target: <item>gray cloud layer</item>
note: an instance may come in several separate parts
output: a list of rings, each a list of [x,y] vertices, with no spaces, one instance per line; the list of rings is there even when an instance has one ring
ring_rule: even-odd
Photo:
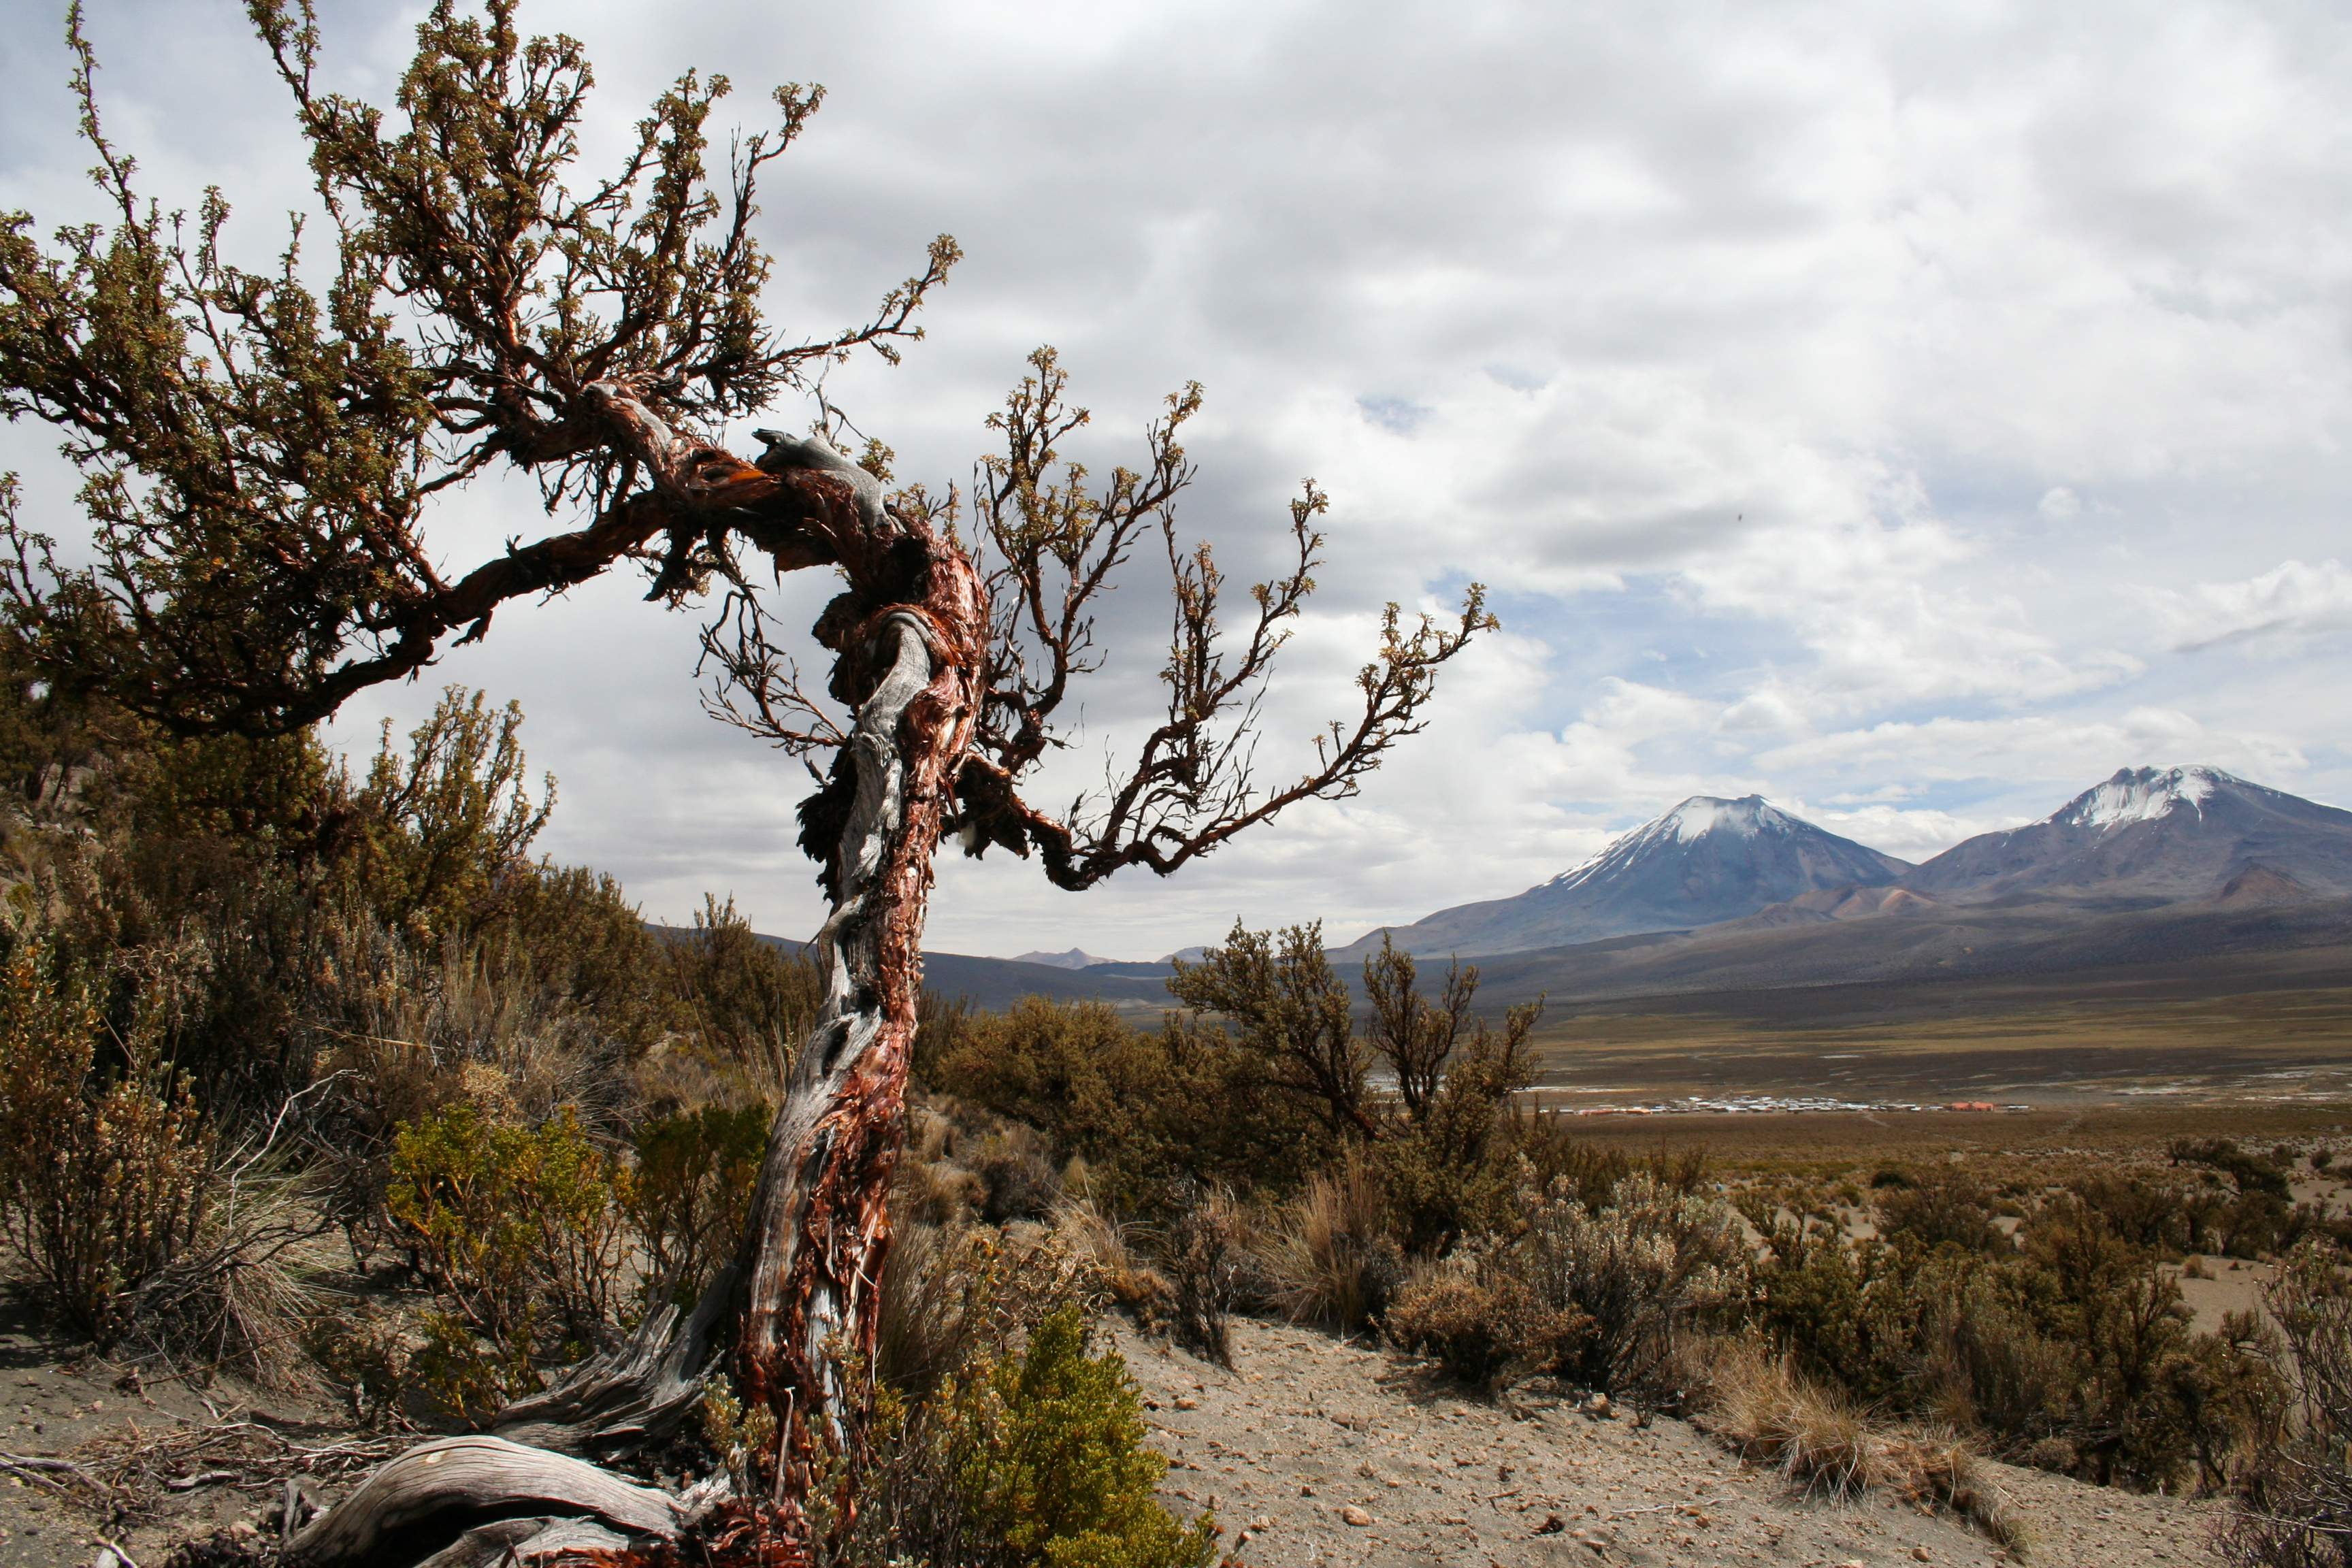
[[[855,315],[944,228],[971,252],[904,370],[853,366],[834,391],[919,475],[960,478],[1028,347],[1057,342],[1099,417],[1085,457],[1117,461],[1163,391],[1196,376],[1210,387],[1193,520],[1237,575],[1263,562],[1300,474],[1332,490],[1338,557],[1270,704],[1270,747],[1290,747],[1346,695],[1384,598],[1435,606],[1474,576],[1498,587],[1508,628],[1451,679],[1438,721],[1355,803],[1310,810],[1166,884],[1118,886],[1072,901],[1019,866],[942,864],[934,941],[971,952],[1069,946],[1140,956],[1251,922],[1325,916],[1338,932],[1529,885],[1688,792],[1751,790],[1906,857],[2030,816],[2118,764],[2204,760],[2326,799],[2352,800],[2338,665],[2352,616],[2341,544],[2352,373],[2352,22],[2324,5],[1275,5],[574,4],[525,14],[585,38],[600,66],[599,140],[609,146],[666,77],[723,66],[751,116],[769,81],[823,79],[834,95],[766,201],[781,315],[815,327]],[[769,929],[806,930],[816,900],[788,837],[798,771],[698,714],[689,632],[614,584],[502,625],[442,672],[525,701],[535,757],[563,779],[554,851],[614,868],[656,915],[681,917],[703,889],[732,889]],[[233,5],[94,3],[110,111],[167,197],[227,186],[256,250],[278,243],[268,215],[301,202],[302,174],[279,101]],[[17,4],[0,63],[0,200],[51,216],[85,209],[48,7]],[[1127,647],[1089,700],[1087,738],[1056,784],[1077,788],[1144,714],[1160,616],[1149,573],[1138,573],[1116,617]],[[354,5],[325,18],[340,85],[384,97],[415,8]],[[453,507],[443,546],[456,561],[536,521],[519,492],[485,486]],[[0,452],[58,505],[39,433],[17,429]],[[404,689],[346,718],[348,738],[430,700]]]

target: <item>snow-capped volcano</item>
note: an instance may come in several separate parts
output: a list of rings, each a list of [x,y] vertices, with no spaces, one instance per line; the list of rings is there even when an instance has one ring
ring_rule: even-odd
[[[2202,803],[2223,786],[2254,787],[2221,771],[2197,765],[2158,771],[2151,768],[2124,770],[2078,796],[2046,820],[2053,824],[2105,831],[2137,823],[2159,819],[2179,808],[2202,815]]]
[[[1970,839],[1923,864],[1902,879],[1905,886],[1941,898],[1983,899],[2032,895],[2166,900],[2221,896],[2250,872],[2274,893],[2297,888],[2313,896],[2352,895],[2352,814],[2251,783],[2214,767],[2126,768],[2078,795],[2041,822]]]
[[[1494,954],[1651,931],[1678,930],[1738,918],[1818,889],[1888,884],[1909,868],[1906,863],[1814,826],[1753,795],[1734,799],[1697,795],[1608,845],[1599,855],[1514,898],[1458,906],[1389,931],[1397,942],[1418,955]],[[1378,946],[1377,930],[1347,951]]]

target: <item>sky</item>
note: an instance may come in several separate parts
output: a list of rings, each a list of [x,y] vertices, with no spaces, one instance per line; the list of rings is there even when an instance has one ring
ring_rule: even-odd
[[[1135,458],[1162,395],[1197,378],[1210,401],[1187,446],[1201,472],[1182,515],[1237,584],[1271,568],[1302,476],[1330,492],[1330,562],[1266,700],[1262,771],[1295,772],[1321,718],[1345,712],[1384,602],[1442,612],[1472,580],[1489,584],[1504,626],[1444,671],[1431,721],[1352,800],[1302,807],[1164,881],[1143,872],[1071,896],[1019,861],[941,857],[928,945],[980,954],[1068,948],[1138,959],[1251,927],[1320,919],[1334,939],[1538,883],[1691,794],[1761,795],[1820,825],[1909,859],[2050,812],[2117,767],[2201,763],[2323,801],[2352,806],[2351,576],[2343,539],[2352,465],[2352,10],[2317,4],[1406,5],[1307,0],[1192,5],[524,1],[523,25],[583,38],[598,69],[584,167],[606,163],[646,101],[688,68],[727,71],[733,120],[756,129],[769,84],[822,81],[830,96],[762,196],[776,320],[812,331],[857,320],[943,230],[967,251],[902,366],[845,365],[827,393],[933,489],[965,478],[1031,348],[1055,344],[1096,422],[1072,451],[1099,471]],[[337,742],[363,752],[457,681],[523,704],[530,760],[560,780],[547,853],[615,871],[650,918],[680,921],[715,892],[782,935],[813,931],[822,904],[792,836],[801,765],[700,712],[691,618],[660,612],[621,579],[517,613],[414,685],[365,693],[335,721]],[[275,255],[308,180],[283,95],[231,0],[88,0],[108,124],[168,205],[219,184],[238,211],[230,243],[250,265]],[[96,215],[67,94],[61,5],[0,0],[0,203],[50,226]],[[1057,801],[1096,781],[1150,719],[1167,595],[1147,556],[1119,586],[1078,737],[1038,793]],[[422,6],[322,4],[326,75],[339,89],[388,101]],[[550,525],[524,488],[494,479],[449,500],[429,541],[452,567]],[[69,538],[78,525],[50,434],[0,427],[0,467],[22,472],[36,524]],[[805,573],[776,590],[804,622],[834,590]]]

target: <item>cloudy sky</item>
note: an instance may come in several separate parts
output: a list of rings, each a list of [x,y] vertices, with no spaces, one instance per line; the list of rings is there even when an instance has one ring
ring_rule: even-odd
[[[1160,395],[1194,377],[1209,389],[1189,519],[1236,579],[1266,563],[1301,475],[1331,492],[1333,563],[1269,701],[1268,770],[1295,763],[1319,714],[1343,709],[1383,601],[1441,607],[1473,578],[1494,585],[1506,629],[1447,673],[1435,721],[1351,803],[1307,808],[1180,875],[1062,895],[1020,863],[942,863],[931,945],[978,953],[1069,946],[1139,958],[1249,923],[1323,918],[1335,936],[1528,887],[1688,795],[1756,793],[1907,858],[2045,813],[2119,765],[2203,762],[2323,800],[2352,805],[2346,522],[2352,483],[2352,13],[2324,5],[1410,5],[1302,0],[1181,5],[525,1],[524,23],[583,37],[600,70],[591,142],[606,152],[668,77],[723,68],[754,121],[769,83],[821,80],[832,96],[765,195],[778,318],[813,330],[855,318],[944,229],[969,252],[903,367],[848,366],[831,392],[934,485],[963,477],[1028,349],[1057,344],[1097,421],[1081,453],[1101,469],[1131,454]],[[707,889],[733,893],[765,930],[805,933],[819,906],[790,834],[799,768],[698,711],[689,621],[642,605],[625,581],[518,615],[417,686],[372,695],[338,723],[348,745],[418,715],[445,679],[522,701],[531,757],[562,782],[548,850],[617,870],[651,915],[681,919]],[[281,96],[232,0],[89,0],[110,125],[167,202],[223,184],[251,260],[274,253],[305,177]],[[0,0],[0,201],[52,223],[92,212],[70,126],[59,5]],[[1123,651],[1088,695],[1085,734],[1055,783],[1075,790],[1134,735],[1164,622],[1159,581],[1139,569],[1113,616]],[[323,29],[335,86],[388,100],[421,6],[327,4]],[[520,491],[491,483],[455,500],[434,537],[454,565],[543,521]],[[73,526],[45,434],[21,426],[0,438],[53,532]],[[831,590],[795,581],[779,594],[813,610]]]

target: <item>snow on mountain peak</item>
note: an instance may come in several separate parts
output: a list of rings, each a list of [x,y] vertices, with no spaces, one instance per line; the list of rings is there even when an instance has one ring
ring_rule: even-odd
[[[1785,830],[1791,820],[1757,795],[1732,799],[1702,795],[1688,798],[1658,818],[1612,840],[1601,851],[1550,879],[1554,886],[1571,887],[1635,861],[1650,847],[1673,843],[1692,843],[1716,832],[1747,839],[1768,830]]]
[[[2202,816],[2203,804],[2221,785],[2241,782],[2219,770],[2200,765],[2162,769],[2146,768],[2119,770],[2114,776],[2078,796],[2049,819],[2055,825],[2086,827],[2102,833],[2138,822],[2158,820],[2184,806]]]
[[[1733,799],[1706,796],[1693,796],[1679,805],[1652,826],[1661,833],[1670,833],[1679,842],[1691,842],[1717,829],[1746,838],[1778,822],[1782,816],[1757,795]]]

